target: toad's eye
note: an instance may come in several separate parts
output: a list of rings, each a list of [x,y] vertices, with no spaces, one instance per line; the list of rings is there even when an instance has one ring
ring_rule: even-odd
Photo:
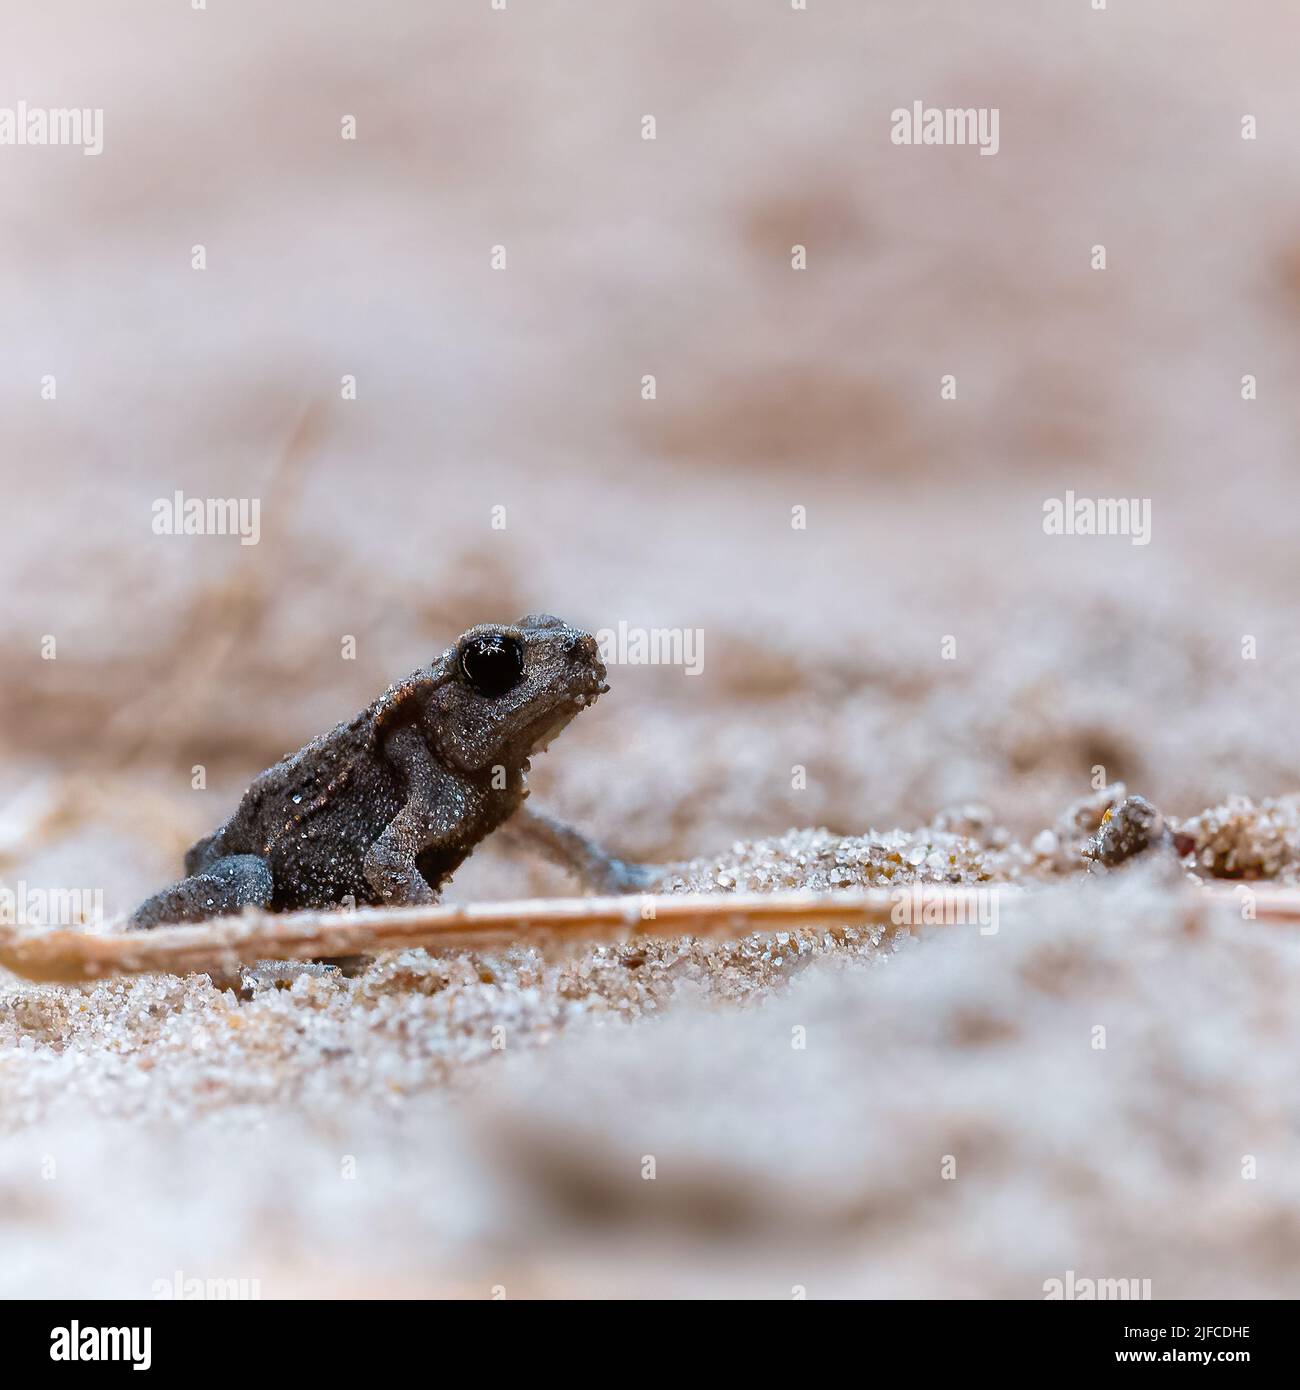
[[[521,643],[515,638],[499,634],[486,637],[476,637],[466,642],[460,655],[460,666],[467,682],[476,693],[487,698],[499,697],[515,686],[521,678],[523,671],[523,652]]]

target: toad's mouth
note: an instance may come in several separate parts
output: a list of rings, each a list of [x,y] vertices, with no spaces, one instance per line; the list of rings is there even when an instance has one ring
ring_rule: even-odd
[[[540,718],[536,727],[531,733],[529,745],[531,753],[541,753],[546,751],[549,745],[567,726],[580,711],[591,706],[601,694],[608,690],[608,686],[602,682],[594,681],[585,687],[573,693],[563,702]]]

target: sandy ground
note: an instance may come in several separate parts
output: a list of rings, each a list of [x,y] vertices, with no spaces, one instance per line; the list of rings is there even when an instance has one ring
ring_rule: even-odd
[[[101,892],[110,918],[176,875],[185,846],[223,819],[257,770],[356,709],[476,621],[550,610],[583,625],[701,630],[704,670],[629,665],[536,766],[536,802],[636,857],[685,863],[705,880],[845,874],[833,836],[926,850],[965,826],[969,862],[1058,882],[990,937],[950,928],[886,949],[867,936],[593,951],[385,958],[357,979],[308,980],[240,1002],[199,977],[59,990],[0,984],[0,1292],[151,1295],[159,1281],[236,1279],[277,1294],[1040,1294],[1050,1277],[1151,1278],[1154,1294],[1293,1294],[1300,1288],[1300,1153],[1289,985],[1300,967],[1296,932],[1196,913],[1144,873],[1085,881],[1056,826],[1069,806],[1120,780],[1195,827],[1202,872],[1295,881],[1300,841],[1288,795],[1300,789],[1300,660],[1294,643],[1300,297],[1300,102],[1293,71],[1300,16],[1284,3],[983,4],[511,4],[490,5],[65,6],[11,22],[15,101],[103,107],[104,153],[1,147],[5,547],[0,548],[0,879]],[[890,111],[915,102],[1000,108],[1000,152],[891,145]],[[261,540],[153,535],[152,504],[174,494],[260,499]],[[1045,535],[1043,501],[1066,494],[1149,500],[1151,539]],[[485,846],[453,881],[455,901],[569,889],[560,873]]]

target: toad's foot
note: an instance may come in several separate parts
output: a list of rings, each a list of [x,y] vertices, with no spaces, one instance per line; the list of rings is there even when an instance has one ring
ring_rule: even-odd
[[[246,906],[268,907],[274,890],[271,872],[265,860],[255,855],[231,855],[216,860],[199,873],[188,877],[153,896],[140,906],[128,921],[128,929],[148,929],[163,925],[202,921],[210,918],[238,913]]]

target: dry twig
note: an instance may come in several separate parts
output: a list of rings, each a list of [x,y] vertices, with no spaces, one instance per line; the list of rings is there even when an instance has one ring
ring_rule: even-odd
[[[684,935],[733,935],[806,926],[834,929],[865,926],[907,931],[907,922],[895,921],[901,894],[893,889],[852,889],[823,893],[674,894],[531,900],[451,906],[245,915],[198,925],[135,933],[93,934],[68,929],[33,931],[0,926],[0,966],[29,980],[48,983],[81,983],[111,976],[156,973],[227,973],[265,959],[292,960],[354,956],[413,947],[475,949],[518,943],[621,941]],[[990,888],[927,888],[908,898],[914,919],[919,905],[930,905],[921,921],[976,922],[988,908]],[[1250,886],[1251,906],[1257,920],[1300,922],[1300,890]],[[1240,888],[1214,888],[1187,895],[1190,908],[1209,901],[1244,917]],[[1032,894],[1006,887],[998,896],[1023,901]]]
[[[73,930],[22,932],[0,927],[0,966],[33,981],[71,983],[124,974],[226,971],[261,960],[352,956],[409,948],[482,948],[522,941],[627,941],[656,936],[740,934],[798,926],[889,926],[897,895],[889,890],[846,890],[832,893],[633,895],[404,908],[245,914],[208,923],[143,932],[94,935]],[[956,911],[972,890],[944,890]]]

